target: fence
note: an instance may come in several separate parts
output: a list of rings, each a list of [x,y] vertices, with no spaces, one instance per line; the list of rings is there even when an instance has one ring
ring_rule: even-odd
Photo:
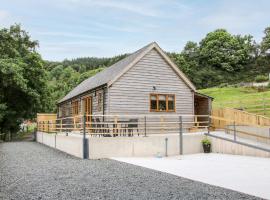
[[[209,125],[209,117],[204,115],[184,115],[180,116],[174,115],[78,115],[76,116],[63,118],[59,119],[43,121],[38,121],[38,141],[76,156],[84,158],[106,158],[116,156],[153,156],[160,152],[165,152],[164,155],[174,155],[186,153],[198,153],[202,152],[200,143],[204,134],[196,134],[184,135],[184,131],[191,131],[201,129],[206,130]],[[194,144],[183,149],[184,141]],[[83,138],[82,142],[77,140]]]
[[[239,110],[228,108],[215,108],[217,109],[213,109],[212,114],[213,117],[212,122],[213,126],[217,128],[223,128],[234,123],[237,125],[241,125],[258,126],[270,126],[270,118],[260,115],[258,115],[251,113]]]
[[[254,120],[252,116],[244,117],[236,112],[227,112],[218,111],[218,116],[196,115],[95,115],[80,115],[52,120],[42,121],[38,121],[38,126],[39,140],[61,150],[79,155],[83,151],[82,158],[88,158],[89,153],[91,158],[100,158],[117,156],[151,156],[166,149],[164,154],[175,155],[178,150],[179,154],[188,153],[197,153],[201,152],[201,141],[204,133],[209,136],[233,143],[243,145],[249,148],[259,149],[265,151],[270,151],[270,150],[261,144],[270,144],[270,136],[268,133],[268,128],[259,124],[266,124],[267,120],[263,118],[265,121],[261,119]],[[257,130],[250,131],[250,127],[255,128],[265,128],[265,135],[259,134]],[[186,132],[193,132],[201,130],[201,133],[190,134]],[[255,124],[254,126],[247,126],[251,122]],[[233,148],[239,148],[238,146]]]
[[[85,133],[91,136],[108,136],[106,137],[115,136],[130,136],[139,135],[157,134],[174,133],[178,133],[181,127],[184,131],[192,131],[200,129],[206,129],[209,124],[209,116],[205,115],[184,115],[180,116],[176,115],[77,115],[77,116],[48,120],[38,121],[38,131],[49,132],[49,133],[58,132],[63,132],[67,133],[71,132],[74,134],[80,134]]]

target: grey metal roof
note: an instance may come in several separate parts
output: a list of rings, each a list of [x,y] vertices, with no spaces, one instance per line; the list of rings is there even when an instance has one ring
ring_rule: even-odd
[[[150,46],[154,43],[155,42],[153,42],[140,49],[123,59],[93,76],[87,79],[82,82],[71,91],[62,99],[57,103],[59,103],[63,102],[81,94],[90,90],[98,87],[102,85],[106,84],[113,79],[119,74],[131,63],[142,53]]]

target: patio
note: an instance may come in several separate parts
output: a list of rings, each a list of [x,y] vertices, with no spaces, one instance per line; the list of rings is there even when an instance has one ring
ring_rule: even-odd
[[[167,173],[197,181],[241,192],[263,198],[270,199],[270,172],[270,158],[263,158],[244,156],[210,153],[212,154],[197,154],[163,158],[157,158],[153,157],[145,158],[112,158],[115,160],[139,166]]]

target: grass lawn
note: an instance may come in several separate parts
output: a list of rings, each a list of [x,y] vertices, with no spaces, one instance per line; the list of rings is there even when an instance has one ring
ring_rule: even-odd
[[[254,88],[240,87],[227,87],[223,88],[211,88],[200,90],[199,92],[210,96],[214,98],[213,106],[216,107],[227,107],[234,108],[243,109],[247,111],[255,113],[260,114],[270,115],[270,90],[268,89],[262,92],[259,92],[258,89]]]

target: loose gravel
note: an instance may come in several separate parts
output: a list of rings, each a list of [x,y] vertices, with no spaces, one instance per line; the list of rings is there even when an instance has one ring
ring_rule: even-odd
[[[73,157],[64,153],[40,144],[32,142],[15,142],[11,143],[0,143],[0,199],[17,199],[21,200],[40,199],[135,199],[144,199],[260,199],[255,197],[218,187],[194,181],[168,174],[136,166],[108,159],[96,160],[84,160]]]

